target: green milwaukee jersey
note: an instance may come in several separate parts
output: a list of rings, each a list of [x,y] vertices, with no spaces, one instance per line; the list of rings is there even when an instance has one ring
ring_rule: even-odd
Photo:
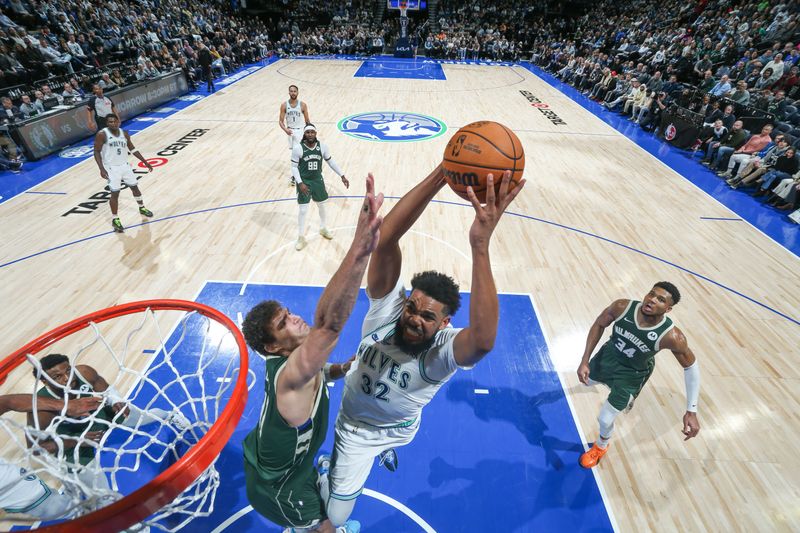
[[[322,180],[322,169],[323,159],[321,143],[317,142],[313,148],[309,148],[303,141],[300,144],[303,152],[298,165],[298,169],[302,180],[305,182],[309,180]]]
[[[317,392],[310,419],[300,427],[295,428],[288,425],[279,413],[276,400],[276,385],[279,374],[283,370],[288,359],[281,356],[268,356],[266,360],[265,383],[265,399],[258,425],[245,439],[243,446],[245,461],[256,470],[262,483],[268,483],[275,487],[301,486],[310,474],[316,475],[314,462],[315,456],[325,439],[328,425],[329,397],[324,377],[320,374],[320,386]]]
[[[91,421],[75,423],[62,421],[52,428],[57,435],[72,437],[78,437],[86,431],[109,431],[110,425],[105,423]],[[84,380],[76,372],[75,379],[78,385],[70,388],[77,391],[69,395],[71,399],[75,399],[98,395],[94,390],[91,384]],[[85,465],[94,459],[96,450],[93,446],[82,446],[79,450],[79,456],[80,464]],[[95,419],[110,421],[114,419],[115,414],[111,406],[106,405],[95,415]],[[61,399],[53,392],[47,386],[43,386],[36,394],[41,397]],[[72,461],[74,457],[73,451],[67,450],[64,455],[67,460]],[[119,424],[125,419],[121,415],[114,421]]]
[[[650,373],[655,366],[655,355],[660,349],[660,341],[673,327],[673,321],[665,315],[659,323],[652,327],[643,327],[638,324],[637,314],[642,302],[631,300],[625,311],[612,325],[613,329],[611,337],[600,349],[600,354],[605,358],[616,359],[619,365],[637,371]]]

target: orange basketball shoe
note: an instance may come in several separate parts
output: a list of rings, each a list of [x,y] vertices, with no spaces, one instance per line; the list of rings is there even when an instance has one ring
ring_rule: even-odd
[[[595,443],[590,450],[581,455],[580,460],[580,464],[585,468],[591,468],[595,467],[606,453],[608,449],[608,445],[605,449],[600,447]]]

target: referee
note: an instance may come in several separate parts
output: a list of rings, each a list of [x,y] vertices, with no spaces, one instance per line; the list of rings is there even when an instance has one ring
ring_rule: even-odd
[[[98,83],[92,86],[93,95],[89,100],[87,105],[88,119],[88,124],[90,129],[93,121],[98,132],[106,127],[106,120],[109,115],[118,115],[117,110],[112,100],[103,94],[103,89]]]

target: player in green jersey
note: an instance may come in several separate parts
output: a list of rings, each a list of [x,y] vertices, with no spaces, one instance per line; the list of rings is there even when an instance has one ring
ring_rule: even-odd
[[[335,531],[325,513],[325,503],[319,490],[327,492],[327,476],[318,477],[313,460],[327,434],[329,401],[326,380],[344,376],[350,365],[325,365],[352,310],[370,256],[378,241],[382,218],[377,215],[384,195],[374,195],[374,182],[371,174],[367,179],[367,193],[360,211],[353,241],[340,266],[326,287],[317,305],[313,326],[309,326],[300,316],[293,314],[282,303],[272,300],[261,302],[248,312],[242,327],[248,345],[266,358],[265,387],[266,396],[258,424],[244,441],[244,452],[247,496],[254,509],[270,520],[293,531],[329,533]],[[357,533],[360,529],[358,522],[348,521],[337,532]]]
[[[304,127],[302,142],[295,144],[292,150],[292,174],[297,183],[297,196],[299,207],[298,223],[299,227],[298,239],[294,248],[300,252],[307,244],[305,237],[305,222],[310,201],[314,201],[318,207],[320,218],[320,235],[329,240],[334,237],[327,227],[326,212],[325,206],[328,196],[322,173],[322,162],[326,162],[330,167],[341,179],[345,187],[349,189],[349,181],[333,159],[326,144],[317,139],[315,125],[308,124]]]
[[[71,365],[68,357],[62,354],[50,353],[39,361],[40,368],[33,369],[33,374],[43,385],[36,394],[41,398],[66,399],[70,400],[95,396],[105,398],[105,405],[98,409],[87,421],[73,422],[58,418],[57,413],[40,410],[28,413],[28,425],[52,432],[58,437],[40,440],[36,443],[48,452],[63,458],[71,464],[80,479],[88,486],[100,491],[111,490],[105,472],[95,460],[103,434],[119,426],[136,429],[153,423],[170,424],[176,431],[183,431],[191,425],[184,415],[177,410],[171,412],[158,408],[141,409],[128,401],[90,365]]]
[[[71,498],[67,495],[51,488],[34,472],[15,465],[0,457],[0,508],[7,513],[23,513],[40,519],[51,520],[69,516],[74,506]],[[96,411],[100,407],[101,398],[91,397],[67,400],[40,397],[35,400],[31,394],[11,394],[0,396],[0,416],[9,411],[30,413],[34,411],[49,412],[73,418],[80,418]],[[4,421],[0,426],[9,431],[9,426]]]
[[[670,350],[684,369],[687,400],[687,407],[683,419],[683,432],[687,440],[697,435],[700,429],[697,414],[700,378],[698,364],[684,334],[665,316],[680,299],[680,293],[674,285],[668,282],[658,282],[641,301],[621,299],[614,302],[600,314],[590,330],[581,363],[577,371],[579,380],[586,385],[603,384],[610,388],[610,393],[600,412],[598,419],[600,428],[599,437],[590,450],[583,454],[580,459],[581,466],[593,468],[605,454],[613,431],[615,418],[622,412],[627,412],[651,375],[655,365],[655,354],[664,348]],[[605,329],[613,325],[612,337],[590,358]]]

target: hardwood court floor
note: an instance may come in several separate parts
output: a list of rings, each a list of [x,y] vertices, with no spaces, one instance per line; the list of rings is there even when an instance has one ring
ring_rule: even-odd
[[[620,531],[787,531],[800,529],[800,461],[793,449],[800,438],[800,371],[797,366],[800,310],[800,263],[795,256],[746,223],[701,220],[705,217],[730,217],[732,212],[524,68],[443,64],[447,81],[353,78],[358,62],[330,60],[284,60],[273,64],[132,137],[146,158],[197,128],[209,130],[140,182],[146,203],[156,214],[151,224],[132,227],[123,235],[111,234],[106,204],[86,215],[60,216],[103,188],[91,158],[41,184],[35,190],[68,192],[57,196],[21,195],[0,206],[0,265],[68,243],[73,244],[5,266],[0,271],[0,320],[6,353],[40,333],[75,316],[116,303],[149,298],[193,298],[206,279],[325,285],[346,250],[359,203],[356,197],[330,201],[331,226],[340,228],[331,243],[315,237],[301,253],[287,245],[277,260],[255,269],[264,257],[296,239],[296,205],[287,184],[289,162],[285,137],[275,124],[289,84],[297,84],[317,130],[352,183],[348,191],[325,169],[331,195],[363,195],[363,177],[372,170],[379,190],[397,198],[439,163],[445,143],[458,127],[478,119],[496,120],[516,131],[525,148],[527,186],[497,230],[492,247],[492,263],[499,292],[532,293],[553,359],[588,442],[596,437],[596,415],[606,392],[582,387],[574,376],[590,325],[603,308],[616,298],[641,298],[657,280],[673,281],[684,296],[671,314],[699,358],[702,371],[699,437],[684,443],[679,429],[685,402],[683,372],[668,352],[662,352],[656,371],[631,413],[619,419],[611,450],[596,472]],[[467,291],[471,280],[467,232],[472,219],[472,208],[444,203],[433,203],[403,242],[405,276],[429,267],[451,273]],[[408,111],[434,116],[448,125],[448,133],[432,140],[412,143],[373,143],[339,134],[335,123],[353,113],[386,110]],[[122,222],[133,226],[140,221],[130,194],[124,190],[119,203]],[[519,92],[525,90],[546,104],[566,124],[555,124]],[[29,377],[8,381],[0,392],[30,391]],[[316,235],[317,212],[310,209],[308,235]],[[460,202],[448,189],[436,199]],[[514,327],[514,317],[505,316],[500,327]],[[98,360],[100,373],[114,371]]]

